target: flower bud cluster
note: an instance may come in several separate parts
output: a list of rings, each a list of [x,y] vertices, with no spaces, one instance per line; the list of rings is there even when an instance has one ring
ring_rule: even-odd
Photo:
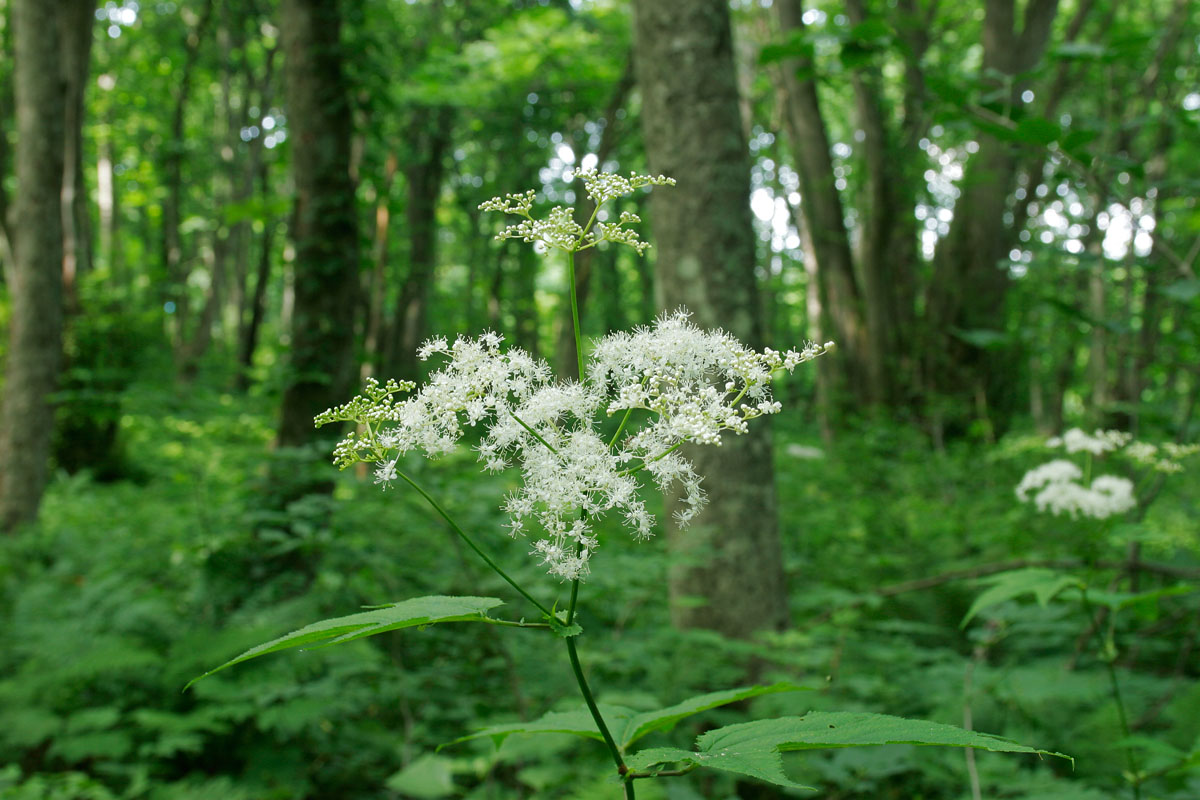
[[[519,222],[508,226],[496,236],[497,240],[516,239],[571,253],[607,242],[629,245],[642,255],[649,245],[641,240],[635,230],[624,227],[641,221],[637,214],[627,211],[621,213],[616,222],[607,223],[597,214],[583,226],[575,220],[573,210],[562,206],[553,207],[544,219],[537,219],[530,215],[536,192],[530,191],[493,198],[479,205],[480,210],[506,213],[525,218]],[[588,196],[595,202],[597,211],[605,203],[618,197],[630,194],[640,188],[656,185],[675,185],[675,180],[664,176],[639,175],[631,172],[628,177],[593,170],[578,170],[573,176],[582,179]]]
[[[594,169],[575,171],[571,177],[581,180],[584,184],[587,195],[598,207],[612,199],[631,194],[638,189],[649,186],[676,186],[676,180],[660,174],[656,176],[641,175],[631,172],[627,178],[615,173],[601,172]]]

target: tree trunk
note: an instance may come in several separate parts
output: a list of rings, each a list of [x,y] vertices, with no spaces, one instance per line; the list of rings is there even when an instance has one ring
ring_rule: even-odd
[[[820,107],[812,59],[806,57],[785,61],[774,74],[785,106],[785,127],[801,181],[801,209],[810,234],[823,316],[820,326],[838,344],[839,357],[822,366],[831,399],[840,404],[850,398],[873,398],[880,393],[876,383],[880,369],[867,367],[867,355],[870,349],[862,299],[857,282],[841,199],[836,187],[829,138]],[[775,9],[781,30],[785,33],[803,28],[801,3],[797,0],[778,0]]]
[[[0,528],[7,531],[36,517],[48,475],[48,460],[55,417],[50,397],[56,386],[62,353],[62,311],[63,224],[62,201],[65,118],[65,92],[62,79],[56,6],[37,0],[15,0],[12,4],[14,31],[14,75],[17,136],[15,158],[17,186],[12,231],[13,258],[7,278],[11,300],[9,342],[0,431]]]
[[[356,372],[354,361],[354,318],[358,309],[359,263],[354,186],[349,173],[352,119],[340,37],[340,4],[331,0],[286,0],[282,3],[281,36],[286,62],[286,98],[293,151],[292,162],[295,190],[292,230],[295,254],[290,370],[283,396],[278,440],[281,446],[300,446],[316,439],[313,416],[348,398]]]
[[[749,159],[739,112],[728,4],[723,0],[637,0],[634,5],[637,77],[642,91],[642,122],[650,169],[679,179],[678,187],[654,192],[651,198],[657,253],[657,289],[661,307],[687,306],[701,327],[721,326],[752,346],[762,346],[762,318],[755,274],[755,237],[749,209]],[[756,424],[744,437],[727,437],[720,448],[691,448],[688,454],[704,479],[711,505],[686,531],[668,523],[669,543],[678,560],[669,577],[673,622],[682,627],[703,627],[741,638],[756,629],[780,629],[788,623],[785,580],[777,521],[769,426]]]
[[[164,302],[174,303],[172,334],[176,346],[182,343],[188,319],[188,307],[186,289],[187,278],[183,266],[183,247],[180,229],[183,191],[183,158],[185,147],[185,111],[200,45],[212,15],[214,0],[205,0],[196,25],[189,31],[185,40],[185,53],[172,115],[170,140],[166,144],[163,168],[164,172],[163,180],[165,195],[162,205],[162,260],[166,277]]]
[[[78,306],[75,285],[76,277],[90,270],[92,261],[90,228],[84,177],[82,150],[82,119],[93,35],[95,2],[91,0],[61,0],[57,5],[60,43],[62,50],[61,66],[65,90],[65,107],[64,174],[61,200],[63,217],[63,287],[65,307],[70,312]]]
[[[400,293],[393,321],[392,348],[388,362],[390,375],[407,379],[416,378],[418,371],[416,351],[427,335],[427,317],[429,293],[437,258],[437,228],[436,213],[445,167],[445,152],[450,143],[449,130],[452,116],[450,108],[420,109],[409,130],[417,157],[404,168],[407,184],[407,199],[405,215],[409,239],[409,269]]]
[[[265,311],[266,289],[270,278],[271,256],[276,225],[273,219],[265,219],[263,223],[255,285],[249,308],[249,318],[239,335],[237,372],[234,387],[243,392],[249,387],[251,370]],[[266,177],[266,168],[263,166],[263,194],[267,192]]]
[[[1017,356],[1009,346],[983,348],[961,336],[964,332],[1004,330],[1009,274],[999,266],[1009,241],[1004,214],[1019,169],[1015,146],[983,133],[979,138],[979,150],[967,164],[950,231],[939,244],[934,260],[934,274],[927,297],[928,340],[924,344],[928,385],[943,396],[958,400],[951,418],[934,420],[935,429],[949,427],[952,433],[961,433],[974,405],[976,419],[982,409],[991,428],[1002,431],[1023,399],[1012,378]],[[1015,0],[986,0],[982,36],[984,81],[993,86],[1002,99],[993,113],[1005,118],[1024,86],[1018,76],[1032,69],[1045,53],[1058,4],[1057,0],[1029,0],[1020,32],[1016,30]]]

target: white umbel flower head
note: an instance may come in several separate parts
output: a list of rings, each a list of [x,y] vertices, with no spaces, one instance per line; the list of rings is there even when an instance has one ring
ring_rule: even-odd
[[[1082,484],[1083,473],[1078,466],[1067,460],[1057,459],[1027,472],[1016,489],[1016,495],[1021,502],[1033,502],[1038,511],[1057,515],[1066,514],[1074,519],[1080,516],[1103,519],[1129,511],[1136,506],[1132,482],[1122,477],[1108,475],[1098,476],[1088,487]]]

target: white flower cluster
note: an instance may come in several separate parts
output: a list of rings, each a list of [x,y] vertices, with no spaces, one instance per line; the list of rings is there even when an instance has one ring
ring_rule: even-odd
[[[1017,498],[1024,503],[1030,501],[1030,492],[1037,492],[1031,498],[1040,512],[1048,511],[1056,516],[1065,513],[1074,519],[1080,516],[1102,519],[1131,510],[1136,506],[1132,482],[1125,478],[1108,475],[1098,476],[1088,487],[1082,484],[1083,473],[1078,466],[1068,460],[1056,459],[1026,473],[1016,490]]]
[[[1049,511],[1054,514],[1067,513],[1073,518],[1079,515],[1101,519],[1130,510],[1136,506],[1133,483],[1126,478],[1108,475],[1099,476],[1088,486],[1082,485],[1083,472],[1070,461],[1058,459],[1027,472],[1016,489],[1017,498],[1024,503],[1030,501],[1030,493],[1036,491],[1032,498],[1039,511]],[[1097,430],[1090,435],[1077,427],[1047,441],[1046,446],[1052,449],[1064,448],[1068,454],[1086,453],[1089,460],[1111,454],[1124,456],[1137,464],[1162,473],[1182,472],[1181,461],[1200,452],[1200,445],[1168,443],[1158,445],[1134,440],[1129,433],[1113,430]]]
[[[689,323],[686,312],[678,311],[632,333],[611,335],[598,342],[587,383],[554,381],[547,365],[517,348],[501,351],[501,337],[490,332],[477,338],[433,339],[421,346],[420,358],[442,355],[448,360],[414,395],[398,401],[394,395],[413,389],[412,384],[367,382],[365,395],[317,417],[317,424],[352,420],[364,429],[345,438],[335,449],[335,462],[343,468],[361,461],[376,464],[376,482],[385,486],[397,477],[397,458],[417,449],[434,458],[452,449],[469,426],[483,425],[484,433],[478,446],[479,459],[489,471],[519,464],[524,483],[504,500],[512,535],[525,534],[531,523],[542,532],[532,551],[552,574],[566,580],[584,577],[597,544],[592,521],[610,512],[620,513],[635,537],[651,536],[654,521],[638,494],[637,474],[646,470],[661,489],[680,482],[686,499],[679,521],[686,524],[703,506],[705,498],[693,466],[676,451],[682,443],[719,444],[721,431],[745,432],[747,420],[780,410],[770,396],[769,381],[774,370],[790,369],[826,351],[832,345],[810,345],[801,351],[755,353],[721,331],[704,332]],[[611,413],[647,409],[653,418],[639,429],[626,433],[623,425],[610,443],[602,440],[595,423],[601,409]]]
[[[1133,442],[1125,448],[1125,454],[1138,463],[1162,473],[1176,473],[1184,471],[1181,461],[1200,452],[1200,445],[1196,444],[1183,445],[1170,442],[1159,445],[1143,442]]]
[[[536,219],[530,214],[536,193],[532,190],[493,198],[479,205],[480,210],[501,212],[523,217],[520,222],[508,226],[494,237],[499,240],[516,239],[568,252],[575,252],[595,246],[605,241],[629,245],[642,254],[650,246],[641,240],[636,232],[624,226],[642,221],[637,215],[629,211],[622,212],[616,222],[608,223],[599,220],[598,213],[585,225],[580,225],[574,218],[572,209],[561,206],[552,207],[545,219]],[[664,176],[639,175],[632,173],[627,177],[594,170],[579,170],[573,175],[583,180],[587,194],[595,203],[597,211],[605,203],[617,197],[630,194],[640,188],[655,185],[675,185],[675,180]]]
[[[1047,441],[1046,446],[1052,449],[1060,447],[1064,447],[1068,453],[1087,452],[1093,455],[1102,455],[1107,452],[1118,450],[1128,444],[1132,438],[1130,434],[1121,431],[1097,429],[1094,433],[1089,435],[1079,428],[1072,428],[1064,433],[1061,437],[1054,437]]]

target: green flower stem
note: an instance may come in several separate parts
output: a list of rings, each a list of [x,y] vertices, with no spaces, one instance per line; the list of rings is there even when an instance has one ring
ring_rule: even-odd
[[[581,329],[579,315],[574,257],[574,251],[567,252],[567,257],[569,281],[569,289],[578,371],[579,380],[583,380],[585,376],[583,351]]]
[[[621,753],[604,720],[600,713],[583,672],[578,655],[574,636],[568,636],[566,640],[571,665],[578,685],[588,708],[611,754],[618,771],[624,780],[626,800],[634,800],[632,781],[628,776],[629,771],[623,760]],[[580,582],[578,577],[572,581],[571,595],[566,618],[566,625],[570,626],[573,622],[577,608]]]
[[[553,453],[557,454],[558,452],[556,448],[550,444],[530,426],[516,414],[510,411],[510,414],[520,425]]]
[[[404,472],[397,470],[396,474],[404,480],[432,505],[435,510],[447,523],[458,536],[494,571],[521,595],[530,602],[547,617],[553,617],[552,612],[534,598],[508,575],[488,556],[483,552],[465,532],[449,515],[436,499]]]
[[[635,800],[635,792],[632,780],[628,776],[629,771],[623,760],[621,753],[598,708],[586,679],[579,659],[574,636],[567,636],[566,642],[572,669],[584,700],[609,750],[623,783],[626,800]],[[585,376],[582,336],[579,316],[574,251],[567,251],[567,258],[571,310],[579,379],[583,380]],[[566,620],[568,627],[573,623],[578,601],[580,580],[576,577],[573,582]],[[599,210],[598,203],[584,231],[591,227]]]
[[[1129,739],[1131,732],[1115,666],[1115,654],[1110,654],[1098,626],[1094,626],[1094,634],[1100,651],[1099,655],[1106,667],[1112,693],[1117,710],[1123,738]],[[1131,787],[1134,800],[1140,800],[1141,796],[1140,786],[1141,782],[1140,765],[1132,747],[1125,748],[1127,762],[1130,773]],[[1082,604],[1089,620],[1094,619],[1094,611],[1087,594],[1086,587],[1082,591]]]
[[[645,460],[640,464],[617,473],[622,476],[630,475],[640,471],[648,466],[648,464],[662,459],[685,443],[681,441],[654,457]]]
[[[620,435],[624,429],[628,421],[633,410],[631,406],[626,411],[617,429],[614,433],[608,444],[609,449],[611,450],[617,441]]]

